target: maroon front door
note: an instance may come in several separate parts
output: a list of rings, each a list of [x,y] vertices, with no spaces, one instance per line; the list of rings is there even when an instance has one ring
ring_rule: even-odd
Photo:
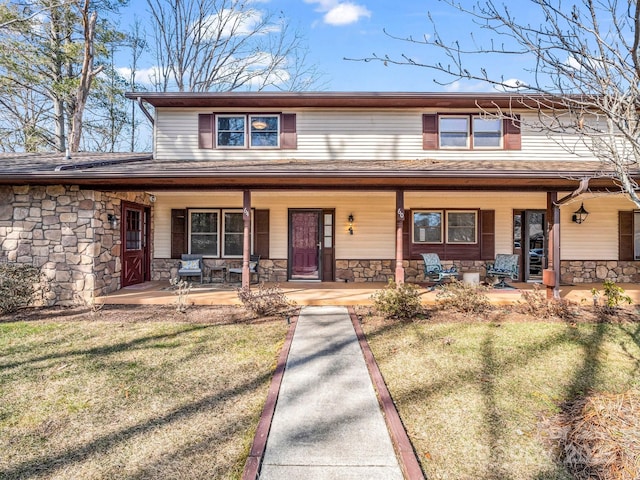
[[[121,221],[122,239],[122,287],[135,284],[141,283],[149,279],[148,268],[149,270],[148,239],[148,209],[141,205],[123,202],[122,207]]]
[[[290,210],[290,279],[295,280],[318,280],[321,278],[320,271],[320,221],[323,210]]]

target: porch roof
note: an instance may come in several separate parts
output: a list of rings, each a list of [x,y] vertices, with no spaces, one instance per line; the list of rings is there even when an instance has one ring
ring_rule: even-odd
[[[591,177],[590,189],[616,188],[611,172],[606,170],[600,162],[576,161],[529,161],[437,160],[429,158],[403,159],[384,161],[364,159],[360,160],[310,160],[283,158],[276,160],[157,160],[149,153],[79,153],[70,158],[58,153],[26,154],[0,154],[2,169],[0,184],[57,184],[62,183],[118,189],[148,188],[161,189],[215,188],[240,189],[332,188],[419,189],[426,188],[489,190],[574,190],[581,178]],[[635,171],[635,176],[640,178],[640,171]]]

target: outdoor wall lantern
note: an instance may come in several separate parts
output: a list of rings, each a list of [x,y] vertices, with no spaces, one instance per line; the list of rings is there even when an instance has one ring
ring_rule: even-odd
[[[585,210],[583,203],[582,203],[579,209],[574,212],[572,216],[572,221],[578,224],[580,224],[584,222],[589,214],[589,212]]]
[[[348,217],[349,228],[348,229],[350,235],[353,235],[354,232],[353,227],[354,218],[353,214],[350,214]]]
[[[108,214],[107,217],[107,219],[110,224],[112,229],[116,229],[118,224],[118,222],[117,218],[115,214]]]

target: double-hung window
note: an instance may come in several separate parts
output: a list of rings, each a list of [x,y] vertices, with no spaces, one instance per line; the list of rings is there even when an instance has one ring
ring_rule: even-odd
[[[271,115],[219,114],[215,116],[216,140],[216,148],[278,148],[280,136],[280,115]]]
[[[478,214],[475,210],[418,210],[413,212],[413,232],[412,236],[414,244],[441,244],[446,242],[448,244],[473,244],[477,243],[477,236],[478,224],[477,220]]]
[[[443,114],[423,116],[424,149],[520,149],[519,127],[502,119],[484,115],[460,114]],[[505,139],[505,124],[510,130],[509,135],[511,140],[507,143]]]
[[[244,240],[244,221],[242,209],[190,209],[188,216],[188,246],[190,254],[200,254],[206,257],[225,258],[242,257]]]
[[[473,148],[500,148],[502,145],[502,129],[503,121],[500,119],[477,116],[474,116],[472,121],[473,141]]]

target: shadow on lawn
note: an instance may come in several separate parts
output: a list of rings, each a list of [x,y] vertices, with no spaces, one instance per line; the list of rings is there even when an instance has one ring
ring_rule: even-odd
[[[259,376],[244,384],[205,397],[200,400],[173,410],[163,415],[100,437],[85,444],[58,454],[33,459],[22,463],[6,470],[0,470],[0,478],[27,478],[44,474],[51,475],[55,472],[94,456],[108,453],[110,449],[126,441],[144,434],[176,423],[208,410],[214,411],[217,404],[229,401],[242,394],[259,388],[271,379],[271,372]],[[238,431],[242,428],[243,422],[237,420],[225,430],[224,435],[229,435]],[[219,432],[210,436],[212,441],[221,438]],[[135,478],[152,478],[145,477],[143,472],[140,472],[140,476]],[[211,444],[209,448],[214,448],[217,444]],[[204,448],[201,442],[199,448]]]
[[[8,369],[42,361],[66,358],[80,356],[103,356],[130,350],[136,348],[152,348],[147,343],[158,340],[175,338],[179,335],[190,333],[194,331],[210,328],[214,325],[193,325],[183,328],[179,331],[174,332],[148,336],[125,342],[96,347],[83,350],[74,350],[61,353],[45,355],[18,362],[8,363],[0,363],[0,369]]]

